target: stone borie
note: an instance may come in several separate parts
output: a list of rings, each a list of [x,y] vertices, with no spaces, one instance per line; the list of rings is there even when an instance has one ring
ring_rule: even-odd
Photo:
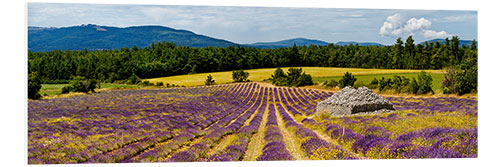
[[[317,106],[317,114],[324,112],[330,115],[337,116],[343,116],[361,113],[373,113],[390,112],[395,110],[392,103],[388,100],[383,97],[376,94],[370,89],[366,87],[361,87],[357,89],[352,87],[348,86],[339,91],[323,101],[319,102]]]

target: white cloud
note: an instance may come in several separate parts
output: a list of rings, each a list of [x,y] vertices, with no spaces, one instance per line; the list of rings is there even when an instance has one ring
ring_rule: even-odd
[[[380,29],[380,34],[384,36],[385,35],[390,35],[394,36],[401,35],[402,31],[401,30],[401,25],[403,21],[403,17],[399,14],[397,14],[387,17],[386,21]]]
[[[417,19],[415,18],[411,18],[411,19],[407,21],[405,26],[404,27],[404,31],[407,33],[412,35],[419,31],[430,28],[430,27],[432,23],[428,20],[424,18]]]
[[[450,34],[444,31],[437,32],[433,30],[424,30],[423,29],[422,34],[425,38],[443,38],[453,36],[453,34]]]
[[[427,38],[439,38],[451,36],[452,35],[444,31],[437,32],[433,30],[430,30],[432,22],[425,18],[420,18],[418,19],[413,17],[404,22],[405,18],[399,14],[393,14],[395,15],[388,16],[380,29],[379,34],[383,36],[394,36],[398,37],[405,36],[420,34]]]

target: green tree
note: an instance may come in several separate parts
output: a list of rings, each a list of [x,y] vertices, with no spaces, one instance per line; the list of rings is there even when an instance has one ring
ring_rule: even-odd
[[[298,79],[298,80],[294,86],[298,86],[296,87],[308,85],[313,85],[313,83],[311,75],[305,73],[305,72],[303,73],[302,73]]]
[[[461,59],[461,55],[459,53],[459,41],[460,43],[458,36],[453,36],[451,42],[451,52],[453,56],[455,59],[455,61],[459,62]]]
[[[31,99],[39,99],[41,96],[39,92],[42,86],[41,85],[41,80],[39,76],[36,72],[33,72],[28,75],[28,98]]]
[[[457,74],[456,80],[455,89],[459,95],[462,95],[468,93],[472,93],[477,92],[477,82],[478,74],[477,61],[477,57],[473,56],[471,56],[459,67],[461,67],[460,71]]]
[[[250,80],[248,80],[249,74],[249,73],[242,70],[236,70],[238,71],[233,71],[232,73],[232,77],[234,82],[246,82]]]
[[[396,69],[402,69],[404,64],[402,62],[402,57],[404,49],[402,45],[403,45],[403,42],[401,38],[397,38],[396,43],[393,48],[393,52],[392,67]]]
[[[415,68],[416,64],[415,53],[415,46],[414,41],[412,37],[413,36],[409,36],[406,41],[405,45],[405,49],[406,49],[408,55],[407,60],[407,67],[405,68],[410,69]]]
[[[347,86],[353,86],[357,79],[356,77],[355,79],[355,76],[348,72],[346,72],[343,77],[339,80],[340,87],[343,88]]]
[[[418,75],[418,89],[417,93],[422,94],[428,93],[430,92],[434,93],[434,91],[432,89],[432,80],[433,80],[430,74],[427,73],[423,71]]]
[[[279,66],[273,73],[270,80],[272,81],[272,84],[279,86],[283,86],[287,85],[287,76],[284,72]]]
[[[81,76],[76,76],[70,81],[69,85],[70,87],[70,91],[75,92],[88,92],[87,87],[85,83],[85,77]]]
[[[205,80],[205,85],[211,85],[215,84],[215,81],[211,75],[209,74],[207,77],[206,82]]]
[[[288,69],[287,76],[288,85],[292,85],[295,86],[299,85],[299,79],[302,73],[302,68],[296,68],[292,67]]]

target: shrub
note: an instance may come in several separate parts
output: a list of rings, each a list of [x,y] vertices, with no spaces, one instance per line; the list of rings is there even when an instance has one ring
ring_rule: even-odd
[[[86,84],[84,83],[85,81],[85,77],[81,76],[75,76],[70,82],[70,91],[75,92],[88,92]]]
[[[389,80],[385,80],[385,77],[382,77],[378,82],[379,90],[380,92],[384,90],[387,86],[390,86],[390,78]]]
[[[132,73],[132,75],[128,78],[127,83],[128,84],[136,84],[140,83],[141,79],[134,73]]]
[[[433,80],[430,74],[425,73],[427,72],[422,71],[418,76],[418,93],[421,94],[425,94],[430,92],[434,93],[432,89],[432,80]]]
[[[33,72],[28,75],[28,98],[31,99],[39,99],[41,96],[39,92],[39,91],[41,88],[41,80],[37,73],[35,72]]]
[[[162,82],[157,82],[156,81],[155,86],[163,87],[164,85],[164,83]]]
[[[370,85],[378,85],[379,82],[377,78],[374,78],[370,83]]]
[[[338,82],[335,80],[333,79],[329,81],[326,81],[322,84],[326,87],[337,87],[338,86]]]
[[[209,74],[207,77],[206,82],[205,80],[205,85],[211,85],[215,84],[215,81],[211,75]],[[175,85],[174,86],[175,88]]]
[[[403,76],[394,75],[392,79],[392,82],[390,83],[390,87],[398,93],[401,93],[405,87],[407,87],[410,81],[409,80],[409,79]]]
[[[95,90],[97,87],[97,83],[98,83],[96,79],[90,79],[85,81],[86,91],[89,92],[87,91],[95,92]]]
[[[69,93],[71,90],[71,86],[67,85],[63,87],[61,91],[62,94]]]
[[[238,71],[233,71],[232,73],[232,77],[234,82],[246,82],[250,80],[248,80],[249,74],[249,73],[242,70],[236,70]]]
[[[461,68],[452,67],[448,68],[441,85],[444,94],[452,94],[450,93],[461,95],[468,93],[472,93],[477,91],[477,65],[464,63],[461,67]]]
[[[455,86],[455,82],[457,75],[457,69],[453,67],[451,67],[447,69],[445,75],[444,73],[444,78],[441,84],[441,88],[443,88],[443,94],[447,94],[456,93]]]
[[[339,80],[340,87],[343,88],[347,86],[353,86],[357,79],[350,73],[349,72],[345,72],[343,77]]]
[[[444,87],[443,90],[443,94],[451,94],[452,92],[448,87]]]
[[[144,81],[140,82],[141,85],[146,86],[150,86],[154,85],[154,84],[146,80],[147,81]]]
[[[313,85],[313,83],[311,75],[303,73],[303,74],[300,75],[296,84],[296,85],[293,86],[298,86]]]
[[[87,93],[90,92],[88,91],[95,92],[95,88],[97,88],[97,80],[93,79],[86,80],[85,77],[81,76],[75,76],[69,83],[69,85],[64,86],[62,89],[61,93],[78,92],[82,92]]]

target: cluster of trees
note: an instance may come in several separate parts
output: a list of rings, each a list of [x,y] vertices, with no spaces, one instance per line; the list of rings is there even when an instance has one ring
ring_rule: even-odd
[[[85,77],[81,76],[75,76],[69,83],[69,85],[63,87],[61,93],[78,92],[85,92],[83,93],[91,92],[95,92],[95,90],[98,86],[98,81],[95,79],[86,79]]]
[[[278,67],[271,76],[272,77],[267,80],[270,80],[274,85],[279,86],[296,86],[296,87],[308,85],[313,85],[313,83],[311,75],[307,74],[304,72],[302,72],[302,68],[289,68],[287,73],[285,73],[282,69]]]
[[[349,72],[344,73],[344,76],[337,82],[336,80],[326,81],[322,84],[326,87],[334,87],[338,86],[341,88],[348,86],[353,86],[356,88],[363,86],[366,86],[371,89],[376,89],[377,87],[380,92],[387,91],[393,91],[396,93],[407,93],[418,94],[435,93],[432,89],[432,76],[426,72],[422,71],[417,77],[417,79],[413,78],[410,79],[403,76],[394,75],[392,78],[385,79],[387,78],[383,77],[380,79],[374,78],[369,84],[365,84],[361,82],[356,82],[357,78]]]
[[[196,73],[239,70],[244,69],[307,66],[334,67],[376,68],[395,69],[442,69],[443,67],[458,66],[465,62],[464,60],[477,58],[477,49],[474,41],[471,46],[459,45],[459,37],[448,39],[443,43],[436,42],[420,44],[415,44],[413,39],[410,35],[404,43],[401,37],[397,39],[395,44],[390,46],[360,46],[356,45],[340,46],[331,44],[327,46],[295,46],[286,48],[268,49],[262,49],[242,46],[193,48],[185,46],[181,46],[168,42],[162,42],[154,43],[147,47],[141,48],[135,47],[110,50],[90,51],[86,50],[78,51],[62,51],[58,50],[46,52],[28,52],[28,73],[37,72],[43,82],[68,82],[73,76],[81,76],[106,82],[112,82],[118,80],[126,80],[134,74],[141,78],[147,78]]]
[[[232,72],[232,77],[234,82],[248,82],[249,73],[242,70],[237,70]]]
[[[378,85],[378,89],[382,92],[382,91],[391,90],[397,93],[401,93],[403,92],[407,93],[420,94],[434,93],[434,90],[432,88],[432,82],[433,80],[431,75],[423,71],[417,76],[417,79],[413,78],[413,77],[410,79],[403,76],[394,75],[392,78],[385,79],[383,76],[379,81],[375,77],[370,84],[374,84]]]

